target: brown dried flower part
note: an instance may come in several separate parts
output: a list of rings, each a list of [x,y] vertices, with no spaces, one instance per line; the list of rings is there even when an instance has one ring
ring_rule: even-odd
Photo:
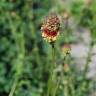
[[[92,0],[85,0],[85,4],[89,6],[90,5],[92,4]]]
[[[64,64],[64,71],[67,72],[70,70],[69,65],[68,64]]]
[[[63,15],[63,18],[67,20],[68,20],[70,16],[68,12],[66,10]]]
[[[51,43],[51,42],[55,42],[59,34],[60,25],[60,21],[56,14],[51,14],[47,17],[46,17],[41,27],[42,35],[42,36],[44,39],[45,40]]]

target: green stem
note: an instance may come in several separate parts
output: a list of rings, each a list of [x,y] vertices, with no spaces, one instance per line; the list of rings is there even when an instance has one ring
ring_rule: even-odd
[[[64,88],[64,96],[69,96],[69,95],[68,92],[69,94],[68,89],[68,85],[65,85]]]
[[[52,62],[53,64],[51,66],[51,71],[52,73],[55,66],[56,66],[55,57],[55,47],[53,42],[52,47]]]
[[[18,65],[16,64],[17,66],[16,72],[14,77],[15,79],[12,86],[11,91],[9,92],[9,96],[13,96],[16,90],[16,88],[18,83],[19,77],[20,77],[23,71],[24,56],[25,57],[25,47],[24,47],[25,41],[24,41],[24,33],[23,33],[23,27],[22,27],[23,25],[21,26],[21,30],[20,31],[22,32],[18,34],[16,34],[16,29],[18,28],[15,26],[12,25],[13,22],[12,21],[10,18],[8,18],[9,19],[9,24],[10,24],[11,32],[12,32],[12,34],[15,40],[16,46],[18,48],[18,52],[17,52],[17,58],[16,58],[16,61],[18,61],[19,63]],[[22,41],[20,42],[20,41]],[[9,17],[9,16],[8,16]]]
[[[60,74],[59,81],[58,79],[57,84],[54,90],[54,92],[52,96],[56,96],[57,91],[59,87],[59,85],[61,80],[64,79],[64,73],[63,75],[64,69],[63,71],[63,67],[62,65],[62,70]],[[63,66],[66,59],[66,56],[64,56],[63,61]]]
[[[89,49],[87,58],[86,63],[84,68],[83,79],[84,79],[81,84],[81,86],[79,90],[79,94],[81,94],[82,90],[81,90],[83,86],[84,88],[85,84],[86,83],[84,83],[86,78],[89,67],[90,62],[92,54],[91,51],[92,53],[93,45],[94,45],[93,41],[91,41]]]
[[[92,43],[94,42],[91,42],[88,54],[86,63],[84,69],[84,78],[86,78],[87,72],[89,68],[90,61],[92,53],[91,55],[91,52],[94,44]]]
[[[17,86],[18,79],[16,78],[14,82],[10,92],[9,95],[9,96],[13,96],[14,93]]]
[[[53,92],[53,95],[51,96],[56,96],[57,90],[58,90],[61,79],[61,76],[57,82],[56,86]]]
[[[63,92],[64,96],[69,96],[68,85],[68,81],[69,80],[65,79],[65,76],[62,72],[62,77],[64,84],[64,94]]]
[[[71,83],[69,85],[71,92],[71,96],[75,96],[75,90],[73,85],[71,81]]]
[[[53,93],[50,92],[52,92],[53,82],[52,78],[53,76],[53,71],[56,64],[55,61],[55,50],[54,43],[51,43],[52,49],[52,62],[50,72],[50,76],[48,82],[48,89],[47,96],[49,96]]]

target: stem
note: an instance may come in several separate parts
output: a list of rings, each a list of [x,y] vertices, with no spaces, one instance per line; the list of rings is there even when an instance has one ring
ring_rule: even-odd
[[[14,92],[15,93],[19,78],[20,77],[22,73],[24,68],[23,67],[24,60],[25,54],[25,49],[24,45],[25,43],[23,29],[23,24],[21,27],[21,31],[20,29],[21,33],[17,34],[16,31],[17,27],[12,25],[13,22],[12,21],[10,18],[8,18],[9,20],[9,22],[12,34],[15,40],[16,46],[18,50],[17,53],[17,58],[15,59],[19,62],[18,66],[16,63],[17,67],[16,72],[14,77],[15,79],[12,86],[10,93],[9,91],[9,96],[13,96]],[[7,16],[9,17],[11,16]]]
[[[64,89],[64,96],[69,96],[69,95],[68,92],[69,94],[68,89],[68,85],[65,84]]]
[[[52,47],[52,52],[53,64],[52,64],[53,66],[52,71],[55,65],[56,67],[55,56],[55,47],[53,42]]]
[[[72,76],[72,71],[73,70],[69,69],[67,73],[67,77],[66,75],[67,79],[64,79],[65,77],[63,73],[62,76],[65,82],[67,81],[67,84],[64,84],[64,96],[69,96],[69,91],[70,89],[71,96],[75,96],[75,92],[73,78],[72,79],[73,74]],[[64,56],[63,61],[63,67],[65,63],[66,64],[67,63],[68,64],[67,60],[68,61],[67,59],[69,58],[70,54],[66,55],[68,56]],[[62,71],[65,72],[65,71],[66,70]],[[68,66],[70,67],[70,65]]]
[[[92,43],[94,42],[91,42],[88,54],[86,63],[84,69],[84,78],[86,78],[87,72],[89,68],[90,61],[92,53],[91,55],[91,52],[94,44]]]
[[[9,96],[13,96],[15,90],[17,85],[18,79],[16,78],[14,82],[10,92],[9,95]]]
[[[87,72],[89,68],[90,60],[92,55],[91,52],[94,44],[93,41],[91,41],[89,49],[87,58],[86,63],[84,68],[83,79],[84,79],[81,84],[81,88],[82,87],[86,86],[84,84],[86,78]],[[81,90],[82,91],[80,87],[79,92],[79,94],[81,94]]]
[[[68,23],[69,25],[68,19],[65,19],[65,30],[69,29],[68,28]]]
[[[52,96],[56,96],[56,93],[58,89],[60,82],[60,77],[59,80],[57,82],[56,88],[55,88]]]
[[[63,60],[63,64],[61,73],[58,81],[57,80],[57,84],[54,90],[55,90],[52,96],[56,96],[57,91],[59,87],[59,85],[61,80],[64,79],[64,75],[63,72],[64,72],[63,68],[66,58],[66,56],[64,56]]]
[[[53,75],[53,70],[56,64],[55,61],[55,50],[54,43],[51,43],[52,49],[52,63],[54,64],[51,64],[50,76],[48,82],[48,89],[47,96],[51,96],[50,95],[52,91],[53,83],[52,79]],[[50,91],[51,91],[51,92],[50,93]]]
[[[69,85],[71,91],[71,95],[74,96],[75,96],[75,90],[73,85],[71,81],[71,83]]]

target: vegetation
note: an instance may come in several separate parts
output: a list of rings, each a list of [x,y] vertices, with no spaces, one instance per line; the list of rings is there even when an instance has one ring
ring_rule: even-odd
[[[91,96],[91,92],[92,93],[96,91],[96,83],[93,79],[87,78],[87,73],[89,69],[89,66],[92,55],[92,51],[93,47],[96,43],[96,0],[42,0],[0,0],[0,96]],[[89,43],[89,49],[88,54],[84,68],[82,71],[78,69],[77,68],[75,62],[74,64],[74,59],[71,54],[71,44],[74,44],[81,40],[80,38],[76,38],[74,34],[76,34],[75,30],[79,28],[80,27],[85,28],[89,30],[92,39]],[[56,13],[58,17],[60,20],[59,32],[60,34],[56,39],[55,43],[51,42],[47,42],[43,40],[42,36],[42,32],[41,28],[43,20],[44,20],[45,16],[47,16],[52,13]],[[72,25],[71,23],[71,18],[73,21]]]

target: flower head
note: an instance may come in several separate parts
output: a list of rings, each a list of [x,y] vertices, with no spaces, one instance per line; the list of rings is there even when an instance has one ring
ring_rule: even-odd
[[[70,53],[71,49],[70,45],[68,44],[62,44],[61,47],[61,51],[63,54],[65,56]]]
[[[52,42],[56,41],[58,34],[59,36],[60,23],[59,19],[56,14],[51,14],[47,17],[46,17],[41,27],[42,35],[42,36],[44,39],[45,40],[51,43]]]

